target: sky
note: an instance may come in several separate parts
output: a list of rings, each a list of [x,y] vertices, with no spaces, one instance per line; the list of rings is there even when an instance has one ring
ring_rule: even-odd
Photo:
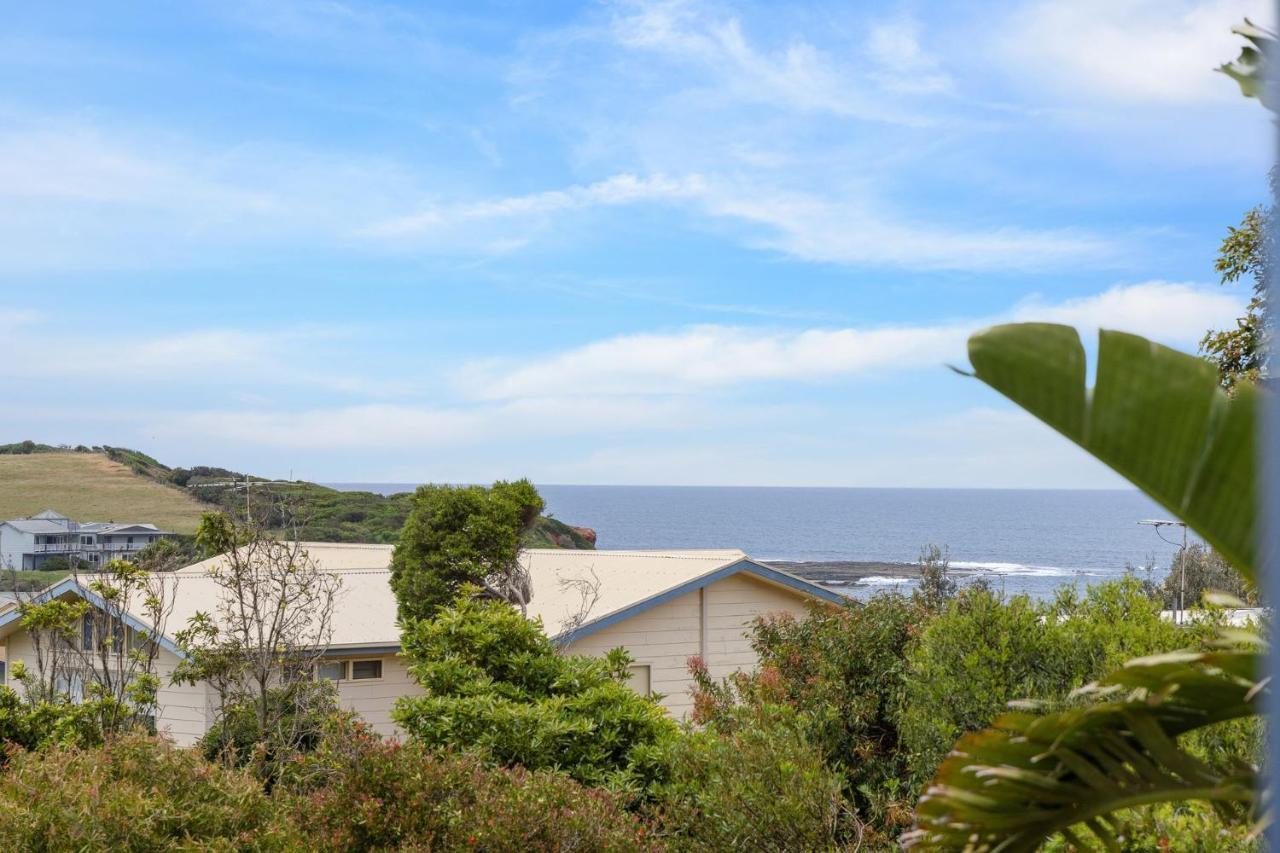
[[[480,482],[525,475],[541,483],[1056,488],[1119,488],[1123,481],[975,380],[957,375],[969,333],[996,322],[1036,320],[1132,331],[1194,353],[1205,328],[1226,326],[1243,311],[1248,286],[1219,286],[1212,262],[1226,228],[1263,199],[1269,128],[1265,113],[1212,68],[1239,52],[1229,28],[1247,15],[1269,24],[1266,0],[1039,0],[937,3],[498,2],[406,3],[222,0],[218,2],[17,4],[6,11],[0,62],[0,440],[134,446],[173,466],[204,464],[325,482]]]

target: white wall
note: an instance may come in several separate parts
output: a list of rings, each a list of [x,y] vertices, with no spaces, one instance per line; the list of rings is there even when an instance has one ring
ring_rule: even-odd
[[[619,646],[626,648],[638,665],[649,665],[652,692],[665,694],[662,704],[677,718],[683,718],[692,708],[692,681],[688,673],[688,658],[701,653],[713,677],[721,678],[739,670],[754,670],[759,662],[749,643],[749,625],[759,615],[785,611],[801,617],[807,614],[806,598],[789,589],[740,573],[679,597],[600,630],[567,646],[566,653],[600,656]]]
[[[24,568],[23,555],[34,552],[34,535],[20,531],[7,524],[0,523],[0,569],[13,569],[20,570]]]
[[[343,657],[347,661],[365,660],[376,658],[382,660],[382,678],[374,680],[346,680],[338,683],[338,698],[341,706],[357,713],[378,733],[384,736],[401,738],[403,734],[391,720],[391,711],[399,697],[422,695],[424,691],[410,676],[403,660],[396,655],[378,655],[366,657]]]

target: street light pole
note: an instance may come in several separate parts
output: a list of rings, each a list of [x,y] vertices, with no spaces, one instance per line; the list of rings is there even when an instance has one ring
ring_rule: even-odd
[[[1184,620],[1185,598],[1186,553],[1188,544],[1186,523],[1178,520],[1158,519],[1148,519],[1137,522],[1141,525],[1151,526],[1162,540],[1168,542],[1160,532],[1161,528],[1167,526],[1178,526],[1182,528],[1182,541],[1176,558],[1179,568],[1179,587],[1177,603],[1177,608],[1175,612],[1175,624],[1182,624]]]

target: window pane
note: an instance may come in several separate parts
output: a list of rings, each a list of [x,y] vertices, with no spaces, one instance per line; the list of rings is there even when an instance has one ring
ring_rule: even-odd
[[[332,661],[328,662],[321,662],[317,669],[318,678],[336,681],[344,680],[346,677],[346,666],[344,661]]]
[[[365,660],[352,662],[352,672],[351,677],[354,680],[367,679],[376,679],[382,677],[382,660]]]
[[[651,670],[649,665],[632,665],[627,668],[631,676],[626,683],[633,690],[641,695],[646,697],[651,695],[651,688],[650,684]]]
[[[81,647],[83,651],[93,651],[95,647],[94,644],[94,625],[92,616],[86,613],[82,618],[82,628]]]

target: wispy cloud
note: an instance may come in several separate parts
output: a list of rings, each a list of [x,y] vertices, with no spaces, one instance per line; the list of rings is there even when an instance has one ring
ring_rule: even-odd
[[[965,340],[974,330],[997,322],[1035,320],[1073,324],[1088,332],[1099,327],[1129,331],[1177,345],[1193,347],[1206,325],[1225,325],[1241,314],[1242,302],[1233,295],[1203,286],[1160,282],[1116,287],[1099,295],[1050,304],[1036,300],[1023,303],[1003,315],[938,324],[783,331],[711,325],[668,332],[616,336],[512,367],[499,363],[474,364],[464,370],[459,384],[481,398],[500,399],[538,397],[566,387],[581,395],[654,395],[693,393],[712,388],[780,380],[810,382],[833,378],[934,366],[963,359]]]
[[[645,202],[682,200],[699,196],[703,193],[702,179],[696,175],[676,179],[661,175],[640,177],[632,174],[618,174],[594,183],[517,196],[511,196],[459,204],[426,206],[414,213],[377,222],[360,230],[362,234],[377,237],[402,237],[485,221],[544,217],[554,214],[594,207],[611,207]]]

